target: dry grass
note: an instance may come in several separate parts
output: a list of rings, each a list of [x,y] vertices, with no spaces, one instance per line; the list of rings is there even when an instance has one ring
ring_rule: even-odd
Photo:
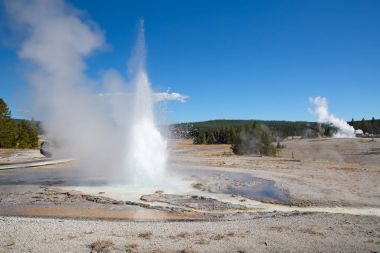
[[[198,240],[195,242],[196,244],[205,245],[209,244],[209,241],[208,241],[203,238],[199,239],[201,240]]]
[[[195,235],[199,235],[197,236],[202,235],[202,232],[198,230],[196,232],[195,230]]]
[[[197,251],[196,251],[191,248],[185,248],[187,249],[180,250],[179,253],[197,253]]]
[[[127,247],[135,249],[138,248],[138,244],[134,243],[130,243],[132,244],[128,244]]]
[[[234,237],[236,235],[235,232],[230,232],[226,234],[226,235],[230,237]]]
[[[126,253],[136,253],[138,252],[137,247],[138,249],[138,244],[134,243],[130,243],[132,244],[128,244],[125,250]]]
[[[16,243],[13,239],[9,241],[3,246],[7,247],[10,247],[15,245]]]
[[[184,239],[190,237],[190,234],[186,232],[182,232],[176,235],[170,235],[169,238],[173,240],[182,239]]]
[[[289,230],[289,227],[285,226],[273,226],[269,228],[272,230],[274,230],[278,232],[283,232],[285,230]]]
[[[155,253],[168,253],[168,251],[164,251],[160,249],[155,249],[150,252]]]
[[[74,235],[69,235],[68,234],[67,239],[72,240],[78,238],[78,236]]]
[[[189,233],[185,232],[180,232],[182,233],[177,234],[177,237],[181,238],[185,238],[189,237]]]
[[[216,234],[212,236],[211,235],[210,239],[215,240],[221,240],[225,237],[224,236],[220,234]]]
[[[96,240],[96,241],[90,244],[89,246],[91,250],[91,252],[105,253],[110,252],[114,245],[114,243],[110,240]]]
[[[305,233],[311,235],[317,235],[323,237],[325,237],[325,234],[321,232],[317,231],[312,228],[309,228],[305,229],[301,229],[300,232]]]
[[[153,235],[152,232],[148,231],[147,232],[143,232],[138,234],[138,237],[146,239],[151,239],[152,235]]]

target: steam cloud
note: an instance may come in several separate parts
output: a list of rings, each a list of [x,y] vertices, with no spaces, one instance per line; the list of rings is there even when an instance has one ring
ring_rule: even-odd
[[[334,137],[341,138],[350,138],[355,137],[355,129],[351,126],[343,119],[336,118],[334,115],[329,113],[328,107],[328,103],[327,98],[318,96],[318,97],[313,98],[309,98],[309,102],[315,106],[313,113],[317,116],[317,121],[320,123],[329,123],[336,127],[337,127],[338,131],[334,136]]]
[[[46,119],[43,126],[47,132],[62,144],[62,156],[78,157],[80,161],[86,161],[87,165],[99,169],[105,166],[105,157],[99,154],[108,155],[113,142],[112,137],[108,138],[107,132],[113,128],[106,119],[106,111],[97,103],[88,87],[89,81],[84,74],[85,66],[84,59],[96,50],[101,48],[105,42],[102,32],[79,18],[78,11],[61,1],[39,0],[29,1],[24,0],[18,1],[7,0],[5,4],[7,12],[14,23],[26,31],[26,36],[18,53],[20,58],[28,61],[32,65],[28,75],[28,80],[34,88],[35,94],[35,100],[40,108],[47,108]]]
[[[145,57],[144,44],[136,47],[134,57],[130,62],[129,68],[131,75],[130,87],[121,75],[115,70],[111,69],[106,71],[100,81],[89,79],[85,74],[86,67],[85,58],[106,46],[103,33],[92,21],[87,19],[80,11],[69,5],[62,0],[4,0],[5,7],[12,24],[22,30],[25,36],[18,52],[19,57],[29,63],[30,67],[27,78],[34,89],[35,95],[34,101],[40,111],[44,109],[44,117],[43,126],[47,133],[55,139],[60,145],[58,156],[75,157],[83,168],[90,168],[92,173],[97,171],[112,174],[112,170],[120,170],[120,166],[126,165],[125,157],[133,155],[126,145],[128,133],[133,127],[130,122],[135,120],[140,112],[136,110],[136,98],[129,99],[121,96],[112,96],[109,100],[101,99],[92,88],[94,83],[100,83],[103,87],[103,94],[127,94],[134,90],[136,80],[144,79],[145,84],[149,86],[145,70]],[[173,98],[184,101],[185,96],[175,93],[163,95],[159,93],[158,97]],[[143,95],[152,96],[149,88]],[[160,134],[155,132],[155,139]]]

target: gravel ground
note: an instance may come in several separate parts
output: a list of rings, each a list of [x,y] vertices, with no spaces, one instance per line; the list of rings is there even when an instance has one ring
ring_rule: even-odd
[[[278,214],[259,216],[231,221],[213,222],[152,222],[77,220],[65,219],[36,218],[0,217],[0,252],[91,252],[90,244],[94,248],[93,252],[101,251],[106,252],[378,252],[380,248],[380,218],[371,216],[357,216],[334,214],[304,214],[300,213],[286,214]]]
[[[0,149],[0,165],[3,164],[13,163],[18,162],[24,162],[32,160],[36,161],[37,160],[42,160],[40,161],[46,160],[46,157],[42,155],[39,151],[40,150],[32,149],[25,149],[21,150],[17,149]]]

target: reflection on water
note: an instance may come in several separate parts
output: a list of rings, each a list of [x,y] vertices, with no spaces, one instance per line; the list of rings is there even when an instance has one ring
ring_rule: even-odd
[[[259,201],[279,203],[284,204],[288,204],[289,202],[286,196],[282,190],[276,186],[274,181],[264,179],[255,177],[247,173],[235,172],[227,172],[199,170],[192,170],[190,169],[186,172],[203,185],[202,189],[210,192],[230,194],[241,196],[250,199]]]
[[[254,177],[247,173],[235,172],[223,172],[195,169],[184,169],[181,174],[187,176],[192,176],[195,181],[202,183],[207,191],[214,193],[221,193],[237,195],[250,199],[260,201],[287,204],[288,200],[282,190],[275,186],[274,181]],[[102,177],[94,175],[82,174],[79,169],[73,168],[40,168],[22,168],[0,172],[0,185],[31,185],[54,186],[71,186],[98,187],[109,186],[111,181],[113,185],[120,185],[124,188],[132,188],[117,180],[106,180]],[[184,194],[183,189],[175,193]],[[180,182],[172,182],[178,184],[178,183],[185,184]],[[187,192],[187,187],[185,187]]]
[[[81,173],[79,169],[73,168],[46,168],[40,167],[38,168],[21,168],[9,170],[0,171],[0,185],[31,185],[54,186],[76,186],[80,185],[91,186],[99,186],[106,185],[107,181],[100,177],[85,175]]]

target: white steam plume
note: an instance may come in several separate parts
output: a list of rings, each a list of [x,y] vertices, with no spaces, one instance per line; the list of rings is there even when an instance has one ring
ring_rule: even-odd
[[[313,112],[317,117],[317,121],[320,123],[329,123],[336,127],[338,131],[334,136],[334,137],[341,138],[350,138],[355,137],[355,129],[346,122],[345,120],[337,118],[332,114],[329,113],[328,108],[328,102],[326,98],[318,96],[314,98],[309,98],[309,102],[315,106]]]
[[[106,112],[96,99],[92,92],[88,87],[89,81],[83,73],[86,67],[85,58],[104,45],[104,38],[102,32],[79,17],[79,11],[59,0],[34,0],[30,1],[24,0],[17,1],[7,0],[5,4],[7,12],[14,23],[26,31],[26,35],[18,53],[19,57],[31,63],[31,68],[28,74],[28,80],[34,88],[35,94],[35,99],[41,107],[47,109],[47,114],[43,125],[48,134],[57,138],[62,148],[62,155],[78,158],[81,162],[85,161],[87,167],[100,170],[105,168],[107,161],[111,161],[110,152],[114,151],[114,142],[108,132],[114,128],[107,119]]]
[[[105,45],[105,40],[102,32],[96,27],[92,21],[86,19],[80,11],[67,4],[62,0],[4,0],[5,8],[13,24],[25,32],[25,36],[18,52],[19,57],[30,64],[30,68],[27,79],[34,89],[35,101],[44,111],[43,126],[47,133],[59,143],[59,155],[77,158],[82,168],[88,168],[92,174],[98,171],[102,175],[120,177],[120,170],[129,170],[127,177],[132,177],[131,173],[141,174],[133,169],[145,169],[153,163],[161,168],[166,160],[166,154],[160,158],[156,157],[160,149],[165,149],[166,143],[154,125],[153,96],[151,92],[147,75],[145,71],[145,51],[142,31],[132,60],[129,65],[131,84],[129,89],[121,75],[116,70],[109,70],[105,72],[101,81],[91,80],[85,76],[86,58]],[[124,94],[135,92],[129,99],[116,96],[106,100],[98,96],[99,91],[95,92],[91,87],[96,82],[101,83],[104,89],[102,93],[119,93]],[[135,146],[147,154],[137,158],[133,151]],[[146,147],[156,148],[155,152],[151,150],[146,151]],[[152,173],[149,178],[155,178],[156,174]],[[155,147],[154,139],[158,140]],[[148,165],[139,163],[146,163],[151,160]],[[126,157],[131,160],[126,162]]]

